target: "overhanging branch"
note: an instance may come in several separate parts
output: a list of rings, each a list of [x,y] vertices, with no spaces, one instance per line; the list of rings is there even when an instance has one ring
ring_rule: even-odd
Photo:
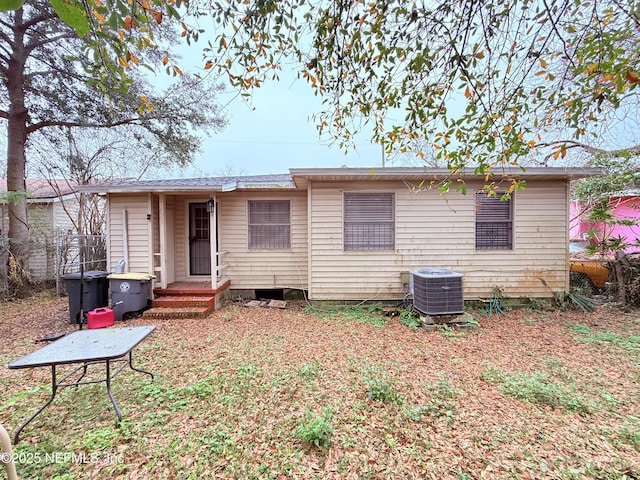
[[[636,156],[640,155],[640,145],[635,145],[627,148],[610,150],[596,147],[580,142],[573,140],[560,140],[553,142],[545,142],[536,144],[536,148],[549,147],[555,147],[564,146],[565,151],[566,150],[578,148],[583,150],[591,155],[612,158],[628,156]],[[547,159],[554,154],[550,154],[545,158]]]
[[[30,134],[43,128],[50,127],[69,127],[92,128],[110,128],[125,125],[136,125],[141,126],[142,124],[139,118],[128,118],[130,119],[125,119],[115,122],[100,124],[94,124],[83,122],[48,121],[44,121],[36,123],[27,127],[27,134]]]

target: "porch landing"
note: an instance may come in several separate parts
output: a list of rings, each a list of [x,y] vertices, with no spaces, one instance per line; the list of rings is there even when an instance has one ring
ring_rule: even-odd
[[[213,311],[220,308],[224,292],[230,285],[231,281],[226,281],[217,288],[211,288],[211,282],[174,282],[164,289],[158,288],[153,290],[154,297],[150,308],[144,312],[143,316],[149,318],[205,318]]]

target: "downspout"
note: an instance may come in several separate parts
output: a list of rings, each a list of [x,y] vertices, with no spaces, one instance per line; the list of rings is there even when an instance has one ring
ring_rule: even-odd
[[[571,212],[571,193],[570,182],[567,178],[565,181],[565,196],[566,200],[565,203],[567,211],[565,217],[565,242],[566,246],[565,259],[565,273],[564,292],[566,293],[570,291],[571,287],[570,275],[571,264],[570,260],[571,256],[569,247],[571,238],[570,232]]]
[[[167,288],[167,268],[168,254],[166,244],[167,231],[166,203],[166,198],[165,194],[159,194],[159,227],[160,239],[159,237],[160,257],[159,259],[160,263],[159,267],[160,269],[160,288]]]
[[[129,271],[129,261],[128,238],[128,229],[127,225],[128,221],[128,217],[127,210],[123,208],[122,213],[122,224],[123,246],[123,254],[125,265],[124,271],[127,272]]]
[[[148,220],[147,225],[147,233],[148,251],[150,254],[148,258],[148,271],[150,274],[154,274],[154,254],[155,250],[154,248],[153,229],[154,218],[153,211],[154,213],[153,204],[153,193],[148,193],[148,206],[147,211],[149,212],[147,215]]]
[[[217,279],[218,275],[217,264],[218,264],[217,257],[217,229],[216,220],[217,200],[214,194],[212,198],[213,202],[213,207],[209,213],[210,231],[210,259],[211,265],[210,269],[211,275],[211,284],[214,291],[217,287]]]
[[[313,204],[312,197],[313,197],[312,190],[312,180],[309,179],[307,185],[307,262],[307,300],[313,299],[312,271],[313,265],[312,258],[313,260],[312,221]],[[301,286],[304,292],[304,285]]]

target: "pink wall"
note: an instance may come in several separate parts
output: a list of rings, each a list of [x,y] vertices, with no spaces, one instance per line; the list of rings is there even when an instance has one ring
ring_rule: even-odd
[[[622,237],[626,243],[634,243],[636,239],[640,239],[640,198],[634,196],[632,197],[620,197],[611,199],[610,204],[614,218],[635,221],[639,225],[626,226],[622,225],[614,226],[609,233],[609,238]],[[583,207],[578,201],[571,201],[570,210],[570,240],[582,240],[585,232],[593,228],[603,229],[601,225],[597,225],[584,221],[580,216],[581,212],[585,218],[588,214],[583,212]],[[640,247],[628,247],[624,252],[640,252]]]

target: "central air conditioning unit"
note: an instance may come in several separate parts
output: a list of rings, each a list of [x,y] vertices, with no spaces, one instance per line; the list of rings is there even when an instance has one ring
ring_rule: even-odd
[[[410,285],[411,292],[413,296],[413,305],[415,309],[427,315],[455,315],[464,313],[464,302],[462,284],[462,279],[463,275],[444,268],[425,268],[411,272]]]

